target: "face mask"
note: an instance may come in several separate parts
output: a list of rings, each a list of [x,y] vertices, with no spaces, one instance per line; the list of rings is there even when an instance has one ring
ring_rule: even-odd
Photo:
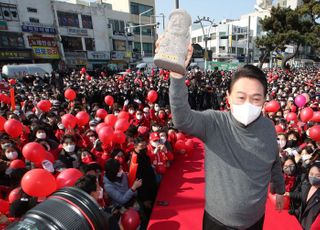
[[[75,145],[66,145],[63,147],[66,152],[71,153],[69,152],[74,152],[75,148]]]
[[[133,115],[135,112],[134,110],[129,110],[129,114]]]
[[[309,160],[311,157],[311,155],[307,154],[303,155],[302,155],[301,159],[304,161]]]
[[[114,112],[114,115],[117,116],[118,116],[119,112]]]
[[[95,131],[95,126],[90,126],[90,130],[93,131]]]
[[[280,140],[279,143],[280,148],[283,149],[286,145],[286,141],[284,140]]]
[[[250,103],[245,103],[242,105],[237,105],[233,104],[232,107],[232,114],[235,118],[238,121],[246,126],[253,122],[254,121],[259,117],[261,113],[262,107],[257,106],[253,105]]]
[[[295,170],[295,166],[290,166],[288,167],[283,169],[284,173],[291,176],[292,175],[294,174]]]
[[[96,139],[96,137],[92,136],[90,136],[89,139],[91,143],[94,143]]]
[[[309,181],[311,185],[315,186],[319,186],[320,184],[320,178],[318,177],[309,176]]]
[[[60,123],[56,126],[58,126],[58,128],[62,130],[63,128],[64,130],[64,125],[61,123]]]
[[[117,173],[117,177],[121,178],[123,173],[123,170],[121,170]]]
[[[155,106],[154,108],[157,113],[160,109],[160,107],[159,106]]]
[[[136,115],[136,117],[139,121],[140,120],[142,119],[142,115]]]
[[[154,132],[158,132],[159,128],[160,127],[154,126],[152,126],[152,131]]]
[[[48,160],[44,160],[42,163],[43,170],[44,169],[48,171],[51,173],[52,173],[54,172],[54,168],[52,163]]]
[[[288,140],[287,145],[287,147],[292,148],[292,147],[296,147],[297,145],[297,140]]]
[[[46,139],[46,133],[37,133],[36,136],[38,139]]]
[[[6,157],[10,160],[14,160],[17,159],[18,155],[18,154],[15,150],[14,152],[10,152],[6,153]]]
[[[98,192],[98,199],[102,199],[103,197],[103,189],[101,186]]]
[[[163,145],[165,143],[167,139],[165,138],[167,137],[160,137],[160,141]]]
[[[153,147],[157,147],[159,144],[159,142],[157,141],[150,141],[150,143]]]

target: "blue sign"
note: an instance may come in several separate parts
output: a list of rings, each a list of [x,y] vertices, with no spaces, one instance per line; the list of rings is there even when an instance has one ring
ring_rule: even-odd
[[[56,34],[56,30],[53,26],[37,23],[32,23],[24,22],[22,26],[22,31],[26,32],[35,33],[41,33]]]

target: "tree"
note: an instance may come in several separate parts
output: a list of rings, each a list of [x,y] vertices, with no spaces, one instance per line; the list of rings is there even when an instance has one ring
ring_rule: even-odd
[[[263,30],[267,32],[266,35],[256,39],[257,47],[264,50],[260,58],[260,64],[261,66],[270,53],[273,52],[280,54],[282,61],[282,68],[285,68],[287,61],[291,59],[297,55],[300,46],[304,45],[308,45],[314,48],[320,47],[319,32],[320,30],[318,20],[319,19],[320,5],[319,0],[305,0],[305,2],[299,7],[294,10],[289,8],[273,7],[270,13],[270,17],[266,17],[260,21]],[[285,54],[284,52],[288,45],[294,46],[293,54]]]

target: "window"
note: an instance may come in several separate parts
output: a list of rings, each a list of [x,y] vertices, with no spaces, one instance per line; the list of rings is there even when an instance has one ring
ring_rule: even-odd
[[[78,27],[79,29],[79,23],[78,14],[63,12],[58,11],[57,13],[58,17],[58,21],[60,26],[73,27]]]
[[[4,4],[0,3],[0,20],[11,21],[19,21],[18,13],[16,5],[8,4]]]
[[[92,51],[96,50],[95,49],[94,39],[92,38],[85,38],[84,41],[86,45],[86,50]]]
[[[238,50],[237,54],[238,52],[238,55],[244,54],[244,48],[237,48]]]
[[[91,16],[89,15],[81,15],[82,21],[82,27],[85,28],[89,29],[93,29],[92,20]]]
[[[70,51],[76,51],[83,50],[82,41],[80,37],[73,37],[63,36],[61,37],[63,46],[65,51],[69,52]]]
[[[211,36],[210,34],[211,40],[215,40],[216,38],[216,33],[212,33]]]
[[[33,13],[37,13],[37,9],[35,8],[28,7],[27,10],[29,12]]]
[[[30,17],[29,20],[31,23],[39,23],[40,22],[39,19]]]
[[[198,36],[197,40],[199,41],[197,42],[202,42],[202,36]]]
[[[113,40],[113,50],[118,51],[126,51],[126,45],[125,41],[119,40]]]
[[[139,15],[139,14],[144,12],[148,10],[150,10],[148,13],[142,15],[144,16],[148,16],[148,17],[154,14],[152,9],[151,11],[150,9],[154,8],[152,6],[144,5],[145,4],[140,4],[135,2],[131,2],[130,5],[130,10],[131,14]]]
[[[115,20],[111,19],[109,19],[109,25],[110,23],[113,31],[114,36],[115,35],[124,35],[125,33],[125,25],[124,21]]]
[[[196,43],[197,42],[197,38],[195,37],[193,38],[192,39],[192,43]]]
[[[143,43],[143,50],[145,54],[145,56],[149,56],[152,55],[153,50],[152,49],[152,43]]]
[[[0,47],[7,48],[11,47],[15,47],[24,48],[24,40],[21,34],[20,33],[16,33],[0,32]]]

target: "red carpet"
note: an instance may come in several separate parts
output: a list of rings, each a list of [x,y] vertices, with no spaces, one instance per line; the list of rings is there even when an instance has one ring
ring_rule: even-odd
[[[195,139],[196,148],[193,154],[187,157],[176,157],[175,161],[163,178],[157,197],[157,201],[164,201],[168,202],[168,206],[161,206],[156,203],[154,207],[150,222],[148,228],[150,230],[166,230],[187,229],[198,230],[202,229],[202,221],[204,206],[204,188],[205,184],[204,175],[204,151],[202,143],[199,140]],[[264,228],[266,230],[300,230],[299,224],[296,219],[285,211],[278,213],[272,206],[268,200],[267,204]]]

